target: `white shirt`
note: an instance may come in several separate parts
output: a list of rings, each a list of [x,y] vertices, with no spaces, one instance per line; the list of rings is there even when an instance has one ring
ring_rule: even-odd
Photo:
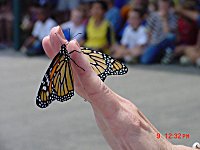
[[[80,41],[82,38],[84,34],[84,30],[85,28],[83,24],[82,24],[78,26],[77,26],[71,21],[67,21],[69,22],[66,22],[62,24],[61,25],[62,30],[65,30],[70,28],[70,36],[72,37],[78,34],[78,33],[82,33],[78,35],[78,37],[77,35],[75,39],[78,41]]]
[[[38,39],[42,41],[42,40],[45,36],[49,35],[51,29],[57,25],[57,24],[53,19],[49,18],[44,22],[43,22],[39,20],[35,22],[33,29],[32,34],[34,37],[38,37]]]
[[[146,29],[144,26],[140,26],[137,30],[134,30],[129,24],[125,29],[123,35],[122,34],[121,44],[125,46],[130,49],[135,47],[138,46],[146,44],[148,39]]]

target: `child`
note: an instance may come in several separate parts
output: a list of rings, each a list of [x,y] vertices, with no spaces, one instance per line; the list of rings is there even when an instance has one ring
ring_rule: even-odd
[[[83,41],[80,43],[82,44],[86,47],[95,49],[96,50],[109,54],[108,48],[110,48],[111,44],[112,44],[114,39],[113,32],[109,23],[109,22],[104,19],[104,15],[107,9],[107,6],[105,2],[103,1],[96,1],[94,2],[93,2],[91,10],[91,16],[89,19],[88,23],[87,23],[84,37]]]
[[[176,16],[172,10],[170,0],[158,0],[158,11],[151,13],[147,20],[147,27],[149,35],[149,42],[147,47],[144,53],[141,58],[141,63],[146,64],[154,63],[155,62],[160,61],[165,64],[170,63],[173,55],[172,55],[175,45],[177,26],[177,20]],[[165,55],[161,54],[165,53]]]
[[[66,37],[68,38],[66,39],[70,39],[74,37],[72,36],[75,36],[80,33],[82,33],[76,37],[76,38],[79,43],[82,39],[84,32],[83,16],[83,12],[80,8],[76,8],[72,10],[71,15],[70,21],[66,22],[61,25],[61,27],[65,35],[65,37]],[[72,37],[69,37],[66,36],[69,36],[69,33],[68,32],[70,28],[70,35]]]
[[[200,66],[200,13],[196,10],[190,10],[183,8],[180,6],[179,5],[176,9],[177,12],[182,15],[196,22],[198,26],[198,34],[196,43],[192,45],[188,46],[183,45],[176,48],[176,52],[183,54],[183,55],[180,59],[180,63],[184,65],[192,64],[196,64],[199,68]]]
[[[22,52],[26,53],[27,56],[34,56],[44,54],[43,48],[42,47],[42,43],[41,43],[43,38],[47,35],[48,35],[51,29],[52,28],[58,24],[53,20],[53,19],[49,17],[48,10],[41,7],[42,8],[38,8],[38,10],[37,19],[38,19],[35,23],[32,31],[32,35],[29,37],[27,39],[22,46],[21,49]]]
[[[122,34],[121,45],[119,46],[114,46],[113,49],[113,57],[120,59],[122,58],[123,59],[127,62],[131,62],[137,60],[143,53],[144,48],[147,43],[147,36],[145,27],[142,25],[141,25],[143,18],[143,11],[140,9],[135,9],[137,8],[130,10],[128,18],[128,25],[125,29],[123,35]]]

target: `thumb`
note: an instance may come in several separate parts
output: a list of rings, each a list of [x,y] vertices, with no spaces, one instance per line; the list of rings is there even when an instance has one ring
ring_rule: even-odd
[[[74,70],[74,76],[78,76],[79,79],[85,91],[90,98],[92,98],[92,96],[95,96],[95,99],[101,92],[101,87],[104,86],[105,86],[103,82],[101,80],[93,70],[91,67],[91,66],[88,59],[86,58],[82,52],[81,53],[80,47],[77,41],[75,40],[69,42],[67,49],[69,51],[71,60],[71,64]],[[73,51],[75,52],[72,52]]]
[[[105,112],[109,111],[109,113],[105,113],[107,114],[111,114],[110,112],[113,111],[117,111],[120,106],[118,99],[119,99],[119,96],[116,94],[104,84],[104,83],[97,75],[93,70],[89,61],[84,55],[85,54],[81,53],[80,47],[77,41],[73,40],[74,41],[70,41],[67,48],[70,54],[70,52],[71,52],[70,56],[73,62],[74,61],[76,62],[74,63],[72,62],[71,64],[74,72],[74,76],[78,77],[84,91],[89,99],[87,100],[89,101],[93,104],[92,105],[96,107],[102,111]]]

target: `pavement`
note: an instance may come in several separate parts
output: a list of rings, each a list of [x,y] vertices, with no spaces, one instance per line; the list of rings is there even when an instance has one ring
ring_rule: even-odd
[[[35,97],[42,78],[50,62],[48,58],[43,56],[30,58],[25,56],[20,53],[10,49],[0,50],[0,150],[112,150],[103,138],[96,124],[91,106],[76,94],[70,101],[64,103],[54,102],[46,109],[40,109],[35,104]],[[177,134],[181,135],[181,139],[177,139],[173,138],[168,140],[175,144],[180,144],[190,146],[195,142],[200,140],[200,69],[193,67],[183,67],[176,65],[151,65],[147,66],[139,65],[128,66],[129,70],[127,75],[116,77],[108,77],[106,83],[109,87],[120,95],[132,101],[146,116],[157,129],[164,135]]]

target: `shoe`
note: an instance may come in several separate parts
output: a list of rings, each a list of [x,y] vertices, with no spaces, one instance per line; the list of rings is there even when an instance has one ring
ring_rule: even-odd
[[[186,56],[184,55],[180,57],[179,61],[181,65],[185,66],[192,65],[192,61]]]
[[[199,57],[196,61],[196,66],[200,68],[200,59]]]
[[[131,57],[133,56],[126,56],[124,59],[126,63],[130,64],[134,64],[138,63],[138,59],[136,58]]]
[[[163,58],[161,59],[161,63],[164,64],[170,64],[172,62],[174,55],[173,50],[171,48],[167,48],[165,52],[165,54]]]
[[[21,52],[24,54],[29,50],[25,47],[23,45],[20,49],[20,53]]]

